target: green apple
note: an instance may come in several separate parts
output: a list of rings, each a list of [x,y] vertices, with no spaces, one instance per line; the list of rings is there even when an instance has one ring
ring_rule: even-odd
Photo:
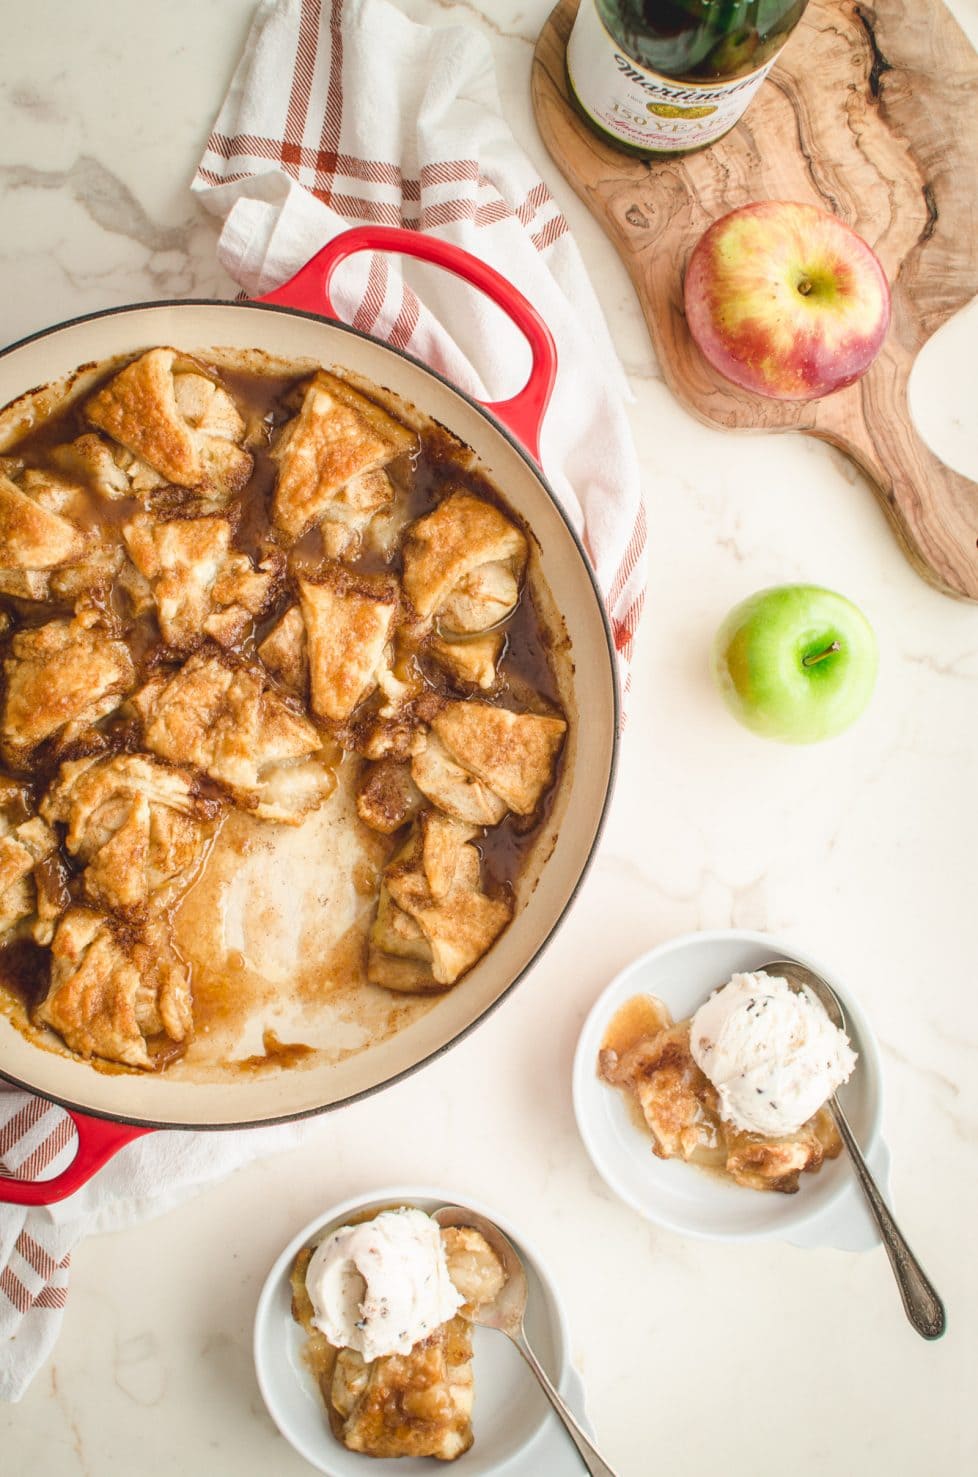
[[[857,719],[868,704],[875,682],[879,658],[873,629],[860,610],[843,596],[818,586],[797,584],[768,588],[749,597],[731,610],[716,635],[713,650],[713,675],[729,708],[746,727],[763,736],[789,743],[813,743],[839,734]]]

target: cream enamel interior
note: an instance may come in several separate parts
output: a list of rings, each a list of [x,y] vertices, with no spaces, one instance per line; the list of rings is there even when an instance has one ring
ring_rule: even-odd
[[[0,1073],[78,1108],[131,1120],[177,1126],[215,1126],[255,1123],[320,1110],[379,1087],[443,1049],[484,1015],[531,963],[560,920],[585,869],[599,830],[613,774],[617,722],[614,662],[598,600],[582,554],[539,476],[492,422],[449,385],[383,345],[331,323],[255,304],[152,304],[65,326],[0,356],[0,405],[71,374],[77,367],[165,343],[192,352],[212,346],[261,349],[273,356],[338,364],[393,391],[445,425],[471,447],[513,508],[527,520],[536,540],[540,572],[566,625],[573,659],[573,692],[566,694],[570,727],[562,784],[536,855],[551,854],[515,919],[485,958],[454,988],[425,1013],[384,1042],[329,1066],[321,1062],[213,1081],[183,1081],[179,1075],[102,1074],[83,1063],[33,1045],[4,1017],[0,1017]]]

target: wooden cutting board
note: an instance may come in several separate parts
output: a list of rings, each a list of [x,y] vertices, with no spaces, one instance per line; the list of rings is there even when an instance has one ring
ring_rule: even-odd
[[[682,403],[702,420],[732,430],[801,431],[823,438],[847,453],[865,474],[916,568],[946,594],[978,601],[978,484],[941,463],[916,433],[908,405],[908,380],[917,352],[936,330],[978,292],[978,60],[963,32],[939,0],[880,0],[877,9],[850,0],[813,0],[771,76],[733,132],[702,153],[649,164],[618,152],[592,133],[568,103],[563,56],[578,0],[560,0],[539,37],[532,74],[534,108],[543,139],[560,168],[607,232],[632,277],[666,381]],[[701,358],[686,329],[681,297],[685,262],[708,223],[737,206],[763,198],[810,201],[838,214],[875,247],[893,288],[893,318],[884,350],[862,381],[814,403],[776,402],[741,391],[718,376]]]

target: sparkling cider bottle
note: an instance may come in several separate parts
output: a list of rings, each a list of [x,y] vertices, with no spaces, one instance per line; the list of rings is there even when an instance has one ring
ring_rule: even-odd
[[[567,47],[567,70],[572,99],[589,124],[606,140],[624,151],[647,158],[666,157],[704,148],[728,132],[744,112],[803,13],[808,0],[582,0]]]

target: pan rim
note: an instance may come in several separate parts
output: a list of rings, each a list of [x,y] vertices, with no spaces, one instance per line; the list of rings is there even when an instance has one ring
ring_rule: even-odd
[[[272,313],[305,319],[363,340],[403,360],[440,383],[479,414],[516,451],[555,508],[573,542],[590,583],[602,624],[612,680],[612,738],[607,782],[595,829],[580,871],[556,919],[524,965],[501,992],[477,1016],[445,1042],[410,1065],[379,1082],[325,1104],[238,1122],[175,1122],[97,1109],[42,1089],[7,1072],[0,1062],[0,1081],[41,1098],[73,1114],[150,1130],[217,1133],[281,1126],[337,1111],[399,1084],[440,1058],[467,1038],[495,1012],[540,960],[566,919],[590,871],[606,825],[619,770],[622,704],[618,659],[610,621],[591,561],[579,536],[540,465],[514,435],[485,406],[442,374],[406,351],[329,316],[249,299],[239,301],[217,298],[187,298],[127,304],[80,315],[28,335],[0,350],[0,361],[20,349],[71,328],[115,316],[142,311],[216,307]]]

